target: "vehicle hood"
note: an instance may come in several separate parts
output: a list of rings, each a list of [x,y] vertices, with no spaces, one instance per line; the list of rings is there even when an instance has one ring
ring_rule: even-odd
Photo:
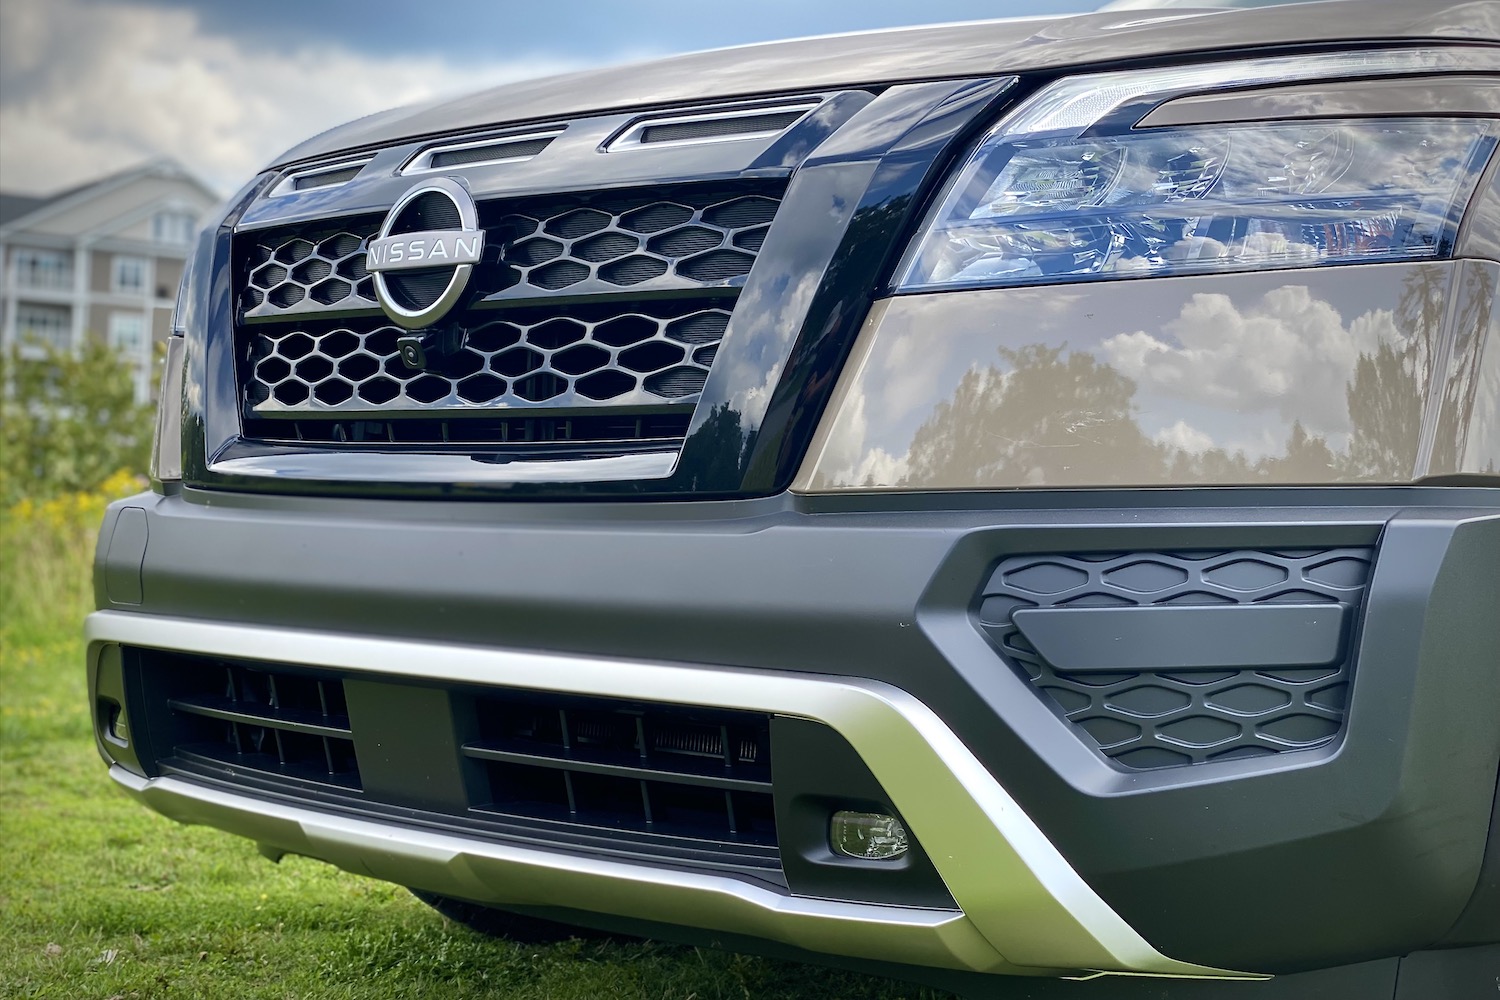
[[[1123,10],[1068,16],[921,26],[741,46],[509,83],[462,97],[389,110],[335,128],[297,145],[275,161],[274,166],[420,137],[496,125],[546,121],[579,115],[781,92],[800,92],[921,80],[1045,71],[1268,46],[1440,39],[1500,42],[1500,0],[1328,0],[1319,3],[1248,10],[1203,9]]]

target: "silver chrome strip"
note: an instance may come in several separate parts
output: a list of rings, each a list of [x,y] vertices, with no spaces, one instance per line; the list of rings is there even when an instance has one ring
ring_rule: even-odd
[[[146,780],[114,764],[110,776],[149,807],[179,822],[209,825],[244,835],[277,850],[325,860],[347,870],[420,889],[498,905],[555,906],[577,900],[580,907],[656,921],[756,936],[856,957],[889,960],[894,954],[919,965],[1000,972],[1006,963],[958,911],[884,906],[790,896],[731,877],[659,868],[471,839],[278,804],[268,813],[266,802],[169,777]]]
[[[575,459],[512,458],[506,461],[487,462],[466,454],[380,452],[373,449],[368,451],[340,452],[317,450],[225,459],[211,462],[207,471],[215,474],[275,478],[354,482],[481,484],[595,482],[668,478],[674,473],[679,455],[677,449]],[[309,420],[320,415],[310,410],[306,415]],[[483,451],[486,445],[475,444],[476,451]]]
[[[294,170],[284,175],[268,193],[265,197],[280,197],[301,192],[295,187],[297,181],[368,164],[374,157],[367,156],[362,158],[341,161],[298,170]],[[326,185],[322,185],[306,190],[330,190],[351,182],[354,178]]]
[[[760,138],[776,135],[798,124],[805,116],[823,103],[823,99],[818,97],[747,107],[742,106],[691,113],[649,115],[635,120],[622,132],[604,144],[603,149],[610,152],[642,147],[663,148]],[[775,128],[721,135],[690,138],[646,143],[642,137],[647,129],[662,126],[738,119],[770,114],[781,114],[801,111],[801,116],[788,124]]]
[[[404,175],[440,170],[449,171],[495,164],[528,160],[539,154],[511,155],[498,154],[492,158],[481,159],[454,165],[434,167],[431,160],[438,154],[490,147],[503,147],[518,143],[554,139],[563,134],[564,128],[560,128],[501,136],[492,136],[470,141],[439,144],[422,149],[397,172]]]
[[[91,614],[85,624],[91,659],[106,642],[284,662],[459,683],[492,685],[773,713],[820,721],[843,734],[867,764],[923,844],[963,914],[785,897],[724,876],[675,872],[521,849],[282,807],[266,816],[263,802],[212,792],[178,779],[123,778],[153,808],[186,821],[209,823],[282,849],[321,858],[364,874],[498,904],[577,901],[585,908],[787,941],[833,954],[979,971],[1055,976],[1086,971],[1211,978],[1250,978],[1254,976],[1172,960],[1153,948],[1090,888],[1017,803],[930,708],[900,689],[868,679],[589,657],[219,623],[108,611]]]

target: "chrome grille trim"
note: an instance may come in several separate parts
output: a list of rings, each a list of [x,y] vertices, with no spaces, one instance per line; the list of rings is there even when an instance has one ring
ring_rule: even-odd
[[[326,189],[350,183],[373,157],[366,157],[340,161],[288,172],[268,193],[268,197],[279,197],[314,189]]]
[[[638,118],[604,147],[607,152],[619,152],[645,147],[659,148],[767,137],[781,133],[794,126],[824,101],[824,97],[802,97],[787,101],[658,114]],[[672,135],[673,129],[680,129],[683,135],[671,138],[652,138],[652,130],[660,130]]]
[[[565,130],[560,127],[514,134],[487,137],[458,142],[441,143],[424,148],[403,166],[399,172],[404,175],[453,170],[499,163],[523,161],[539,154]],[[445,156],[455,157],[451,162],[440,162]]]

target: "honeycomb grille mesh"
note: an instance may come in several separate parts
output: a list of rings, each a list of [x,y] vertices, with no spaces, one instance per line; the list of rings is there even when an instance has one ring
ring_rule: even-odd
[[[470,285],[480,293],[508,297],[574,291],[586,293],[669,287],[675,290],[721,287],[749,273],[780,203],[776,188],[684,188],[662,194],[618,192],[591,198],[568,196],[480,206],[488,244],[501,246],[498,262],[492,257],[478,267]],[[323,313],[378,312],[373,282],[365,267],[366,247],[381,225],[381,216],[366,216],[331,225],[292,227],[253,233],[241,238],[241,307],[247,320]]]
[[[781,181],[728,184],[692,184],[582,195],[556,195],[483,203],[479,213],[489,249],[470,277],[469,296],[438,329],[423,335],[441,341],[423,369],[407,367],[397,341],[407,333],[387,321],[375,300],[372,278],[365,269],[366,248],[382,222],[378,215],[243,234],[236,243],[241,279],[237,354],[244,416],[255,421],[257,438],[286,439],[265,421],[402,420],[411,425],[385,435],[389,445],[433,440],[412,422],[427,419],[448,443],[452,417],[495,417],[510,412],[690,412],[708,378],[743,278],[750,271],[780,203]]]
[[[624,289],[670,275],[690,283],[712,285],[748,273],[780,202],[766,194],[728,194],[722,191],[678,195],[670,198],[626,197],[580,203],[564,200],[511,213],[500,220],[500,229],[510,237],[502,259],[517,270],[519,284],[547,291],[557,291],[591,280]]]
[[[240,299],[246,315],[271,315],[292,310],[309,311],[320,309],[377,309],[372,279],[365,266],[367,244],[378,229],[379,219],[338,229],[302,231],[282,237],[256,238],[245,250],[247,272]]]
[[[486,322],[470,330],[461,348],[431,371],[410,369],[397,353],[402,330],[382,323],[356,322],[319,327],[307,324],[251,328],[246,399],[251,415],[309,415],[427,413],[548,405],[658,405],[687,401],[701,390],[730,315],[722,306],[699,307],[691,303],[657,302],[626,308],[574,309],[565,314],[529,310]]]
[[[1024,555],[1000,562],[979,595],[979,624],[1009,664],[1072,725],[1081,738],[1119,765],[1134,769],[1150,769],[1269,755],[1327,745],[1342,730],[1352,669],[1352,644],[1346,641],[1342,660],[1326,665],[1287,668],[1096,672],[1067,673],[1052,666],[1020,633],[1011,616],[1022,608],[1246,605],[1274,603],[1347,605],[1359,612],[1374,555],[1368,547],[1331,549],[1140,552],[1117,554]]]

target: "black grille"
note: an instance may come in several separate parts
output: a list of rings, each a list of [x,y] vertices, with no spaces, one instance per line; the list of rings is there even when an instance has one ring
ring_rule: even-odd
[[[452,687],[434,699],[434,689],[395,678],[130,647],[123,649],[131,733],[147,773],[179,776],[250,794],[395,822],[544,847],[738,873],[784,887],[772,802],[770,717],[764,714],[483,687]]]
[[[682,189],[670,196],[628,195],[591,199],[563,198],[526,204],[503,216],[497,225],[508,237],[503,259],[518,271],[518,284],[552,292],[588,282],[606,288],[631,288],[665,277],[687,285],[714,285],[748,273],[780,201],[775,189],[712,189]]]
[[[1254,669],[1062,671],[1049,662],[1024,638],[1011,616],[1024,608],[1185,606],[1200,607],[1280,604],[1345,606],[1357,617],[1374,553],[1368,548],[1330,549],[1143,552],[1104,554],[1054,554],[1015,556],[1000,562],[980,594],[979,622],[1006,661],[1034,686],[1088,743],[1123,767],[1146,769],[1270,755],[1327,745],[1342,731],[1352,669],[1352,644],[1345,636],[1343,656],[1335,662],[1310,666],[1282,665]]]
[[[476,269],[470,288],[499,301],[566,291],[577,294],[672,291],[676,293],[731,287],[749,272],[781,200],[780,184],[692,185],[647,191],[560,196],[481,204],[480,213],[488,245],[500,248]],[[243,317],[262,320],[314,313],[377,312],[372,283],[365,269],[365,246],[379,228],[383,217],[373,214],[330,223],[286,227],[247,234],[237,241]]]
[[[464,754],[484,763],[490,799],[478,808],[499,814],[714,840],[770,845],[777,843],[772,805],[768,717],[758,714],[516,694],[482,699],[478,704],[480,739],[465,745]]]
[[[243,382],[247,416],[291,415],[316,417],[358,413],[384,417],[445,413],[494,416],[501,407],[653,406],[691,401],[702,388],[731,313],[725,306],[678,300],[655,300],[625,306],[580,304],[564,308],[515,310],[476,322],[450,357],[429,363],[429,371],[410,368],[398,354],[398,339],[404,331],[379,321],[258,325],[247,328]]]
[[[407,445],[440,446],[495,445],[535,447],[593,445],[604,449],[611,445],[675,444],[685,436],[692,414],[682,411],[670,413],[583,413],[566,415],[484,416],[455,419],[395,418],[376,420],[297,419],[246,419],[245,433],[255,439],[288,443],[312,443],[360,446]]]
[[[160,756],[181,764],[222,765],[300,781],[359,790],[360,780],[342,681],[332,675],[284,668],[268,670],[232,662],[158,653],[149,675],[148,697],[162,714],[152,728],[152,738]]]
[[[372,279],[365,269],[365,248],[382,221],[377,215],[247,234],[237,240],[241,311],[236,351],[246,436],[255,440],[404,445],[557,442],[657,442],[676,437],[705,385],[744,277],[752,267],[780,201],[782,183],[755,181],[487,202],[479,207],[489,249],[473,273],[467,298],[428,339],[441,338],[422,369],[409,368],[399,355],[400,329],[388,322],[375,303]],[[418,305],[433,298],[420,271],[391,277],[392,293]],[[487,420],[486,426],[459,430],[457,418]],[[433,278],[446,285],[444,269]]]
[[[307,311],[323,308],[352,309],[377,309],[372,280],[365,267],[367,244],[379,228],[379,219],[351,220],[339,226],[301,227],[294,231],[255,235],[241,243],[244,276],[240,302],[246,313],[274,314],[296,309]]]

